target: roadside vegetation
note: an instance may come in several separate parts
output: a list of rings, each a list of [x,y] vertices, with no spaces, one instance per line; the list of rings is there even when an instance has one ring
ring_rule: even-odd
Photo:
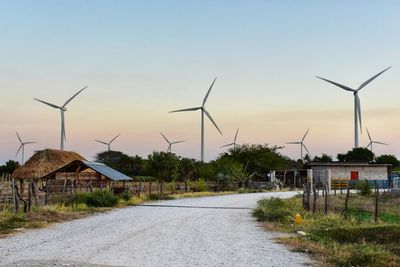
[[[263,222],[267,229],[272,230],[293,233],[290,237],[279,238],[280,242],[291,247],[293,251],[306,253],[326,266],[400,266],[400,245],[398,241],[400,237],[400,208],[397,202],[397,197],[388,195],[381,198],[386,203],[381,209],[378,222],[375,223],[373,214],[374,196],[368,192],[364,184],[360,194],[351,195],[351,208],[345,213],[338,204],[345,201],[345,195],[329,196],[331,205],[327,215],[318,209],[314,212],[304,210],[302,197],[300,196],[289,199],[274,198],[261,200],[253,213],[258,220]],[[295,224],[295,217],[298,212],[303,217],[300,224]]]

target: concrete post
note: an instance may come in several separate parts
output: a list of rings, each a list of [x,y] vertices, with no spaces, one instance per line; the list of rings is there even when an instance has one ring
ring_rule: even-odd
[[[310,190],[312,193],[314,188],[313,179],[313,170],[311,169],[307,169],[307,182],[311,183],[310,184]]]

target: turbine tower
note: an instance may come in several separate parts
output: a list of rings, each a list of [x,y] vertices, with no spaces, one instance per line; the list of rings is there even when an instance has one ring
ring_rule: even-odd
[[[182,141],[172,141],[171,143],[161,131],[160,133],[168,144],[169,144],[168,146],[167,153],[172,153],[172,145],[185,142],[184,140]]]
[[[353,93],[354,97],[354,148],[358,148],[359,144],[358,123],[360,127],[360,131],[362,131],[361,113],[361,109],[360,100],[358,94],[358,92],[376,78],[386,71],[392,67],[388,67],[374,76],[367,80],[363,83],[356,89],[351,88],[347,86],[334,82],[318,76],[315,76],[319,79],[323,80],[341,88],[347,91],[349,91]]]
[[[217,78],[215,78],[212,83],[206,95],[203,100],[202,106],[198,107],[189,108],[171,111],[169,113],[179,112],[194,111],[200,110],[201,112],[201,161],[204,162],[204,114],[206,115],[219,132],[222,135],[221,131],[213,119],[208,111],[206,110],[205,105],[211,90]]]
[[[108,146],[108,151],[111,151],[111,146],[110,146],[112,142],[120,136],[120,134],[119,134],[116,136],[108,142],[103,141],[95,139],[94,141],[95,141]]]
[[[233,143],[231,143],[221,146],[220,148],[228,147],[229,146],[233,146],[234,150],[236,148],[237,144],[236,142],[239,129],[240,128],[238,128],[235,135]]]
[[[310,154],[310,153],[304,143],[304,141],[307,135],[308,135],[309,129],[308,129],[301,140],[302,141],[291,142],[285,143],[288,144],[298,144],[300,145],[301,159],[302,161],[303,159],[303,146],[309,156]]]
[[[67,110],[67,106],[69,102],[70,102],[79,94],[85,89],[89,86],[85,86],[84,88],[80,90],[70,98],[61,106],[56,105],[39,99],[34,98],[34,100],[38,101],[49,106],[60,110],[61,114],[61,140],[60,149],[63,150],[64,150],[64,142],[66,142],[65,125],[65,118],[64,114]]]
[[[367,146],[367,148],[370,147],[370,151],[373,152],[372,146],[374,145],[372,144],[388,145],[388,144],[381,142],[377,141],[373,141],[370,134],[368,130],[368,128],[366,128],[369,140],[370,140],[370,142]]]
[[[24,151],[25,145],[37,143],[35,142],[23,142],[21,138],[18,133],[17,131],[16,133],[17,137],[21,144],[15,156],[16,158],[21,150],[22,149],[21,157],[22,157],[21,165],[25,164],[24,163],[24,155],[25,149]]]

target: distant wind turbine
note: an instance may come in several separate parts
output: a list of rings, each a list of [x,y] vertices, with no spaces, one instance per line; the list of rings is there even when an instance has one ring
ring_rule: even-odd
[[[213,119],[208,111],[206,110],[205,105],[211,90],[217,78],[215,78],[212,83],[206,95],[203,100],[202,106],[178,110],[170,111],[170,113],[179,112],[194,111],[201,110],[201,161],[204,162],[204,114],[206,114],[206,115],[219,132],[222,135],[221,131]]]
[[[308,129],[301,140],[302,141],[291,142],[285,143],[288,144],[298,144],[300,145],[301,159],[302,161],[303,159],[303,146],[309,156],[310,154],[310,153],[304,143],[304,141],[307,135],[308,135],[309,129]]]
[[[49,106],[60,110],[61,114],[61,142],[60,149],[63,150],[64,150],[64,142],[66,141],[65,126],[65,121],[64,112],[68,111],[67,110],[66,106],[67,106],[70,101],[71,101],[79,94],[85,89],[89,86],[85,86],[84,88],[80,90],[70,98],[61,106],[56,105],[39,99],[34,98],[34,100],[38,101]]]
[[[108,151],[111,151],[111,146],[110,146],[112,142],[120,136],[120,134],[118,134],[118,135],[113,138],[113,139],[108,142],[103,141],[95,139],[94,141],[98,142],[102,144],[107,145],[108,149]]]
[[[388,67],[374,76],[367,80],[363,83],[356,89],[351,88],[347,86],[334,82],[318,76],[315,77],[322,80],[323,80],[341,88],[347,91],[353,92],[354,98],[354,146],[356,149],[359,145],[359,144],[358,123],[360,126],[360,131],[362,131],[361,109],[360,100],[358,94],[358,92],[376,78],[386,71],[392,67]]]
[[[373,149],[372,148],[373,144],[388,145],[388,144],[381,142],[377,141],[373,141],[370,134],[368,130],[368,128],[366,128],[369,140],[370,140],[370,143],[366,146],[369,147],[370,147],[370,151],[373,152]]]
[[[21,144],[15,156],[16,158],[21,150],[22,150],[21,156],[22,158],[21,165],[24,164],[24,154],[25,150],[24,152],[25,145],[37,143],[35,142],[23,142],[21,138],[18,133],[17,131],[16,133],[17,137]]]
[[[236,148],[237,144],[236,142],[238,134],[239,128],[238,128],[234,137],[234,139],[233,143],[230,143],[220,147],[221,148],[232,146],[233,146],[234,150]]]
[[[160,133],[168,144],[169,144],[168,146],[167,153],[172,153],[172,145],[185,142],[184,140],[182,141],[172,141],[171,143],[161,131]]]

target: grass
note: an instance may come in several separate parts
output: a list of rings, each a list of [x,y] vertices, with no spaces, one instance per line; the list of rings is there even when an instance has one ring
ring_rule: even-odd
[[[261,200],[253,213],[259,220],[264,222],[266,229],[294,233],[294,236],[279,238],[280,242],[291,247],[293,251],[306,253],[325,266],[400,266],[400,246],[398,242],[400,235],[399,215],[393,212],[392,208],[384,209],[381,214],[379,223],[374,223],[370,210],[370,205],[365,205],[367,197],[355,196],[352,203],[359,204],[352,207],[345,217],[339,209],[336,213],[332,211],[326,216],[320,213],[315,213],[304,211],[300,197],[282,200],[272,199]],[[304,219],[298,226],[294,222],[295,213],[300,213]],[[296,231],[305,231],[305,236],[296,235]]]

